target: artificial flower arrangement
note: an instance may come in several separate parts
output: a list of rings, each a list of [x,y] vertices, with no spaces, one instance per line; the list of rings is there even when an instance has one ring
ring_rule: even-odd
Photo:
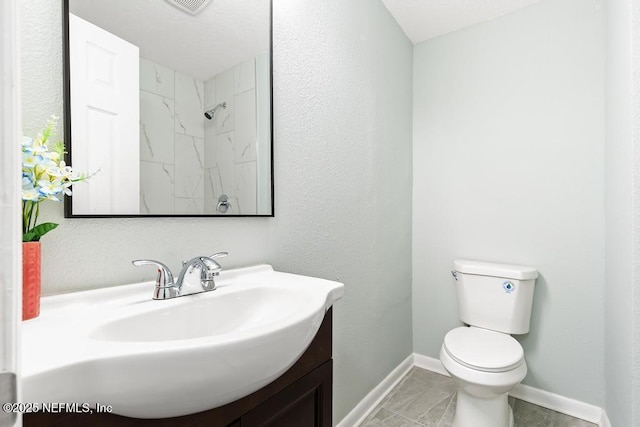
[[[65,148],[62,142],[51,143],[50,139],[56,130],[57,116],[51,116],[45,127],[36,138],[23,137],[22,146],[22,194],[23,228],[23,242],[34,242],[39,241],[41,237],[59,225],[54,223],[47,223],[37,224],[39,213],[40,202],[47,200],[61,201],[63,194],[71,195],[70,187],[75,183],[85,181],[88,177],[83,174],[76,173],[64,161]]]

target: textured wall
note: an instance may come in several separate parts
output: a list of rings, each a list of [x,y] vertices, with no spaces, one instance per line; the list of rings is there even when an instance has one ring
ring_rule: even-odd
[[[276,153],[276,216],[278,239],[276,266],[313,275],[334,277],[347,284],[342,310],[337,310],[334,352],[336,370],[334,419],[339,420],[411,352],[411,162],[412,46],[379,1],[363,0],[326,0],[320,1],[276,0],[274,24],[277,29],[275,67]]]
[[[17,21],[17,1],[11,0],[0,3],[0,33],[2,44],[0,51],[0,68],[2,75],[0,86],[0,121],[1,125],[0,136],[0,159],[4,160],[0,172],[0,352],[0,371],[16,372],[18,368],[17,332],[19,321],[18,311],[20,294],[18,290],[22,273],[20,260],[22,249],[19,243],[21,239],[21,222],[19,194],[20,188],[20,167],[17,161],[8,162],[4,159],[16,159],[19,155],[19,147],[15,142],[19,140],[20,130],[17,125],[21,112],[16,108],[19,104],[19,68],[18,45],[16,33]],[[16,415],[0,414],[0,425],[12,425]],[[9,389],[3,385],[2,396],[9,396]]]
[[[181,260],[192,255],[227,250],[231,254],[223,263],[228,267],[270,262],[276,269],[340,280],[346,284],[346,293],[334,311],[335,400],[334,417],[339,421],[366,393],[411,353],[411,158],[412,46],[379,1],[363,0],[274,0],[275,218],[111,219],[63,219],[61,205],[48,204],[42,217],[61,223],[59,228],[43,239],[43,288],[49,294],[153,279],[153,269],[135,269],[129,260],[144,257],[160,259],[176,270]],[[24,133],[36,133],[51,113],[62,113],[61,34],[60,8],[57,1],[39,0],[21,3]]]
[[[605,302],[605,354],[606,396],[605,407],[613,426],[628,426],[635,425],[632,421],[631,403],[633,399],[632,390],[633,326],[632,317],[633,291],[633,201],[632,196],[633,156],[631,87],[631,33],[630,6],[632,2],[628,0],[612,0],[607,3],[607,30],[606,129],[605,169],[606,173],[606,281],[616,286],[608,286]]]
[[[523,383],[600,406],[604,405],[604,159],[604,19],[601,1],[557,0],[542,2],[512,14],[416,45],[414,53],[414,143],[413,280],[414,351],[437,358],[445,332],[458,325],[455,289],[449,272],[456,257],[538,266],[541,275],[536,285],[530,334],[519,337],[530,371]]]
[[[633,227],[631,231],[633,236],[633,279],[631,287],[633,297],[632,304],[633,322],[632,355],[632,395],[631,399],[632,407],[631,425],[640,425],[640,147],[640,9],[640,4],[636,1],[629,1],[631,24],[631,38],[632,42],[631,57],[631,70],[632,78],[631,103],[632,107],[631,116],[632,137],[634,150],[633,155]]]

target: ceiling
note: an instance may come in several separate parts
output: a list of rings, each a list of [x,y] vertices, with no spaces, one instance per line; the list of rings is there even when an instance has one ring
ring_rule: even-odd
[[[80,17],[139,47],[141,57],[145,58],[204,81],[223,71],[228,69],[269,49],[270,29],[270,6],[267,0],[214,0],[197,15],[193,16],[162,0],[70,0],[70,11]]]
[[[394,17],[409,39],[415,44],[477,23],[495,18],[536,3],[542,0],[382,0],[386,7]]]
[[[70,0],[71,12],[140,47],[141,56],[205,81],[218,73],[269,49],[269,2],[265,0],[214,0],[199,15],[191,16],[162,0]],[[443,34],[503,15],[536,3],[542,0],[381,0],[412,42],[416,44]]]

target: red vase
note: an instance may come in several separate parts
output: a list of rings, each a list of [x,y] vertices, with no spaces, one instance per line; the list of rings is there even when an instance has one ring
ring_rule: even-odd
[[[26,320],[38,317],[40,310],[41,282],[41,247],[40,242],[22,242],[23,254],[23,285],[22,308],[22,320]]]

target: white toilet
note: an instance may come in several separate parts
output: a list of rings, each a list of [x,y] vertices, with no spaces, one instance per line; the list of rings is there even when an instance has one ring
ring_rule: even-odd
[[[510,334],[523,334],[529,331],[535,280],[538,275],[537,269],[531,267],[463,260],[455,260],[454,265],[454,275],[458,299],[459,317],[467,326],[455,328],[446,334],[440,353],[440,361],[458,385],[456,411],[452,427],[513,427],[513,415],[508,402],[508,392],[525,378],[527,370],[522,347]]]

